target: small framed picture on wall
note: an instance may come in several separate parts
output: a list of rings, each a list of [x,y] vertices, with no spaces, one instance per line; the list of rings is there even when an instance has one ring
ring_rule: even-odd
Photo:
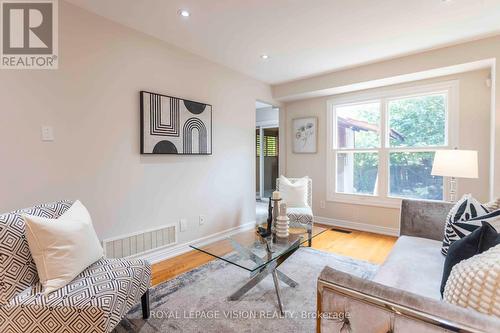
[[[305,117],[303,118],[297,118],[292,120],[292,130],[293,152],[298,154],[303,153],[317,153],[317,117]]]

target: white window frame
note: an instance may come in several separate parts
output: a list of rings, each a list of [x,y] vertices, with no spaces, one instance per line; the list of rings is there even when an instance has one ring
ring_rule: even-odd
[[[402,198],[389,196],[389,152],[400,151],[412,151],[416,152],[425,151],[433,151],[458,147],[459,143],[458,133],[459,125],[459,80],[437,83],[390,90],[386,89],[378,92],[360,93],[342,97],[332,98],[327,101],[327,195],[327,201],[395,208],[400,208]],[[446,115],[445,142],[444,146],[424,148],[400,147],[389,147],[389,133],[386,129],[389,121],[387,106],[390,100],[433,94],[446,93],[448,97],[446,103]],[[339,106],[368,103],[375,101],[380,102],[380,115],[381,119],[380,148],[356,149],[339,149],[335,147],[337,139],[337,131],[335,110]],[[352,151],[369,152],[379,152],[379,161],[377,182],[376,187],[379,191],[374,195],[340,193],[336,191],[336,179],[337,175],[336,156],[337,152],[354,152]],[[449,196],[449,178],[445,177],[443,181],[443,201]]]

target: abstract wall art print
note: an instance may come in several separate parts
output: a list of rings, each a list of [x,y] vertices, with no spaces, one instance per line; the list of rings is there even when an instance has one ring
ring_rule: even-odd
[[[140,98],[141,124],[141,154],[166,154],[189,155],[212,155],[212,105],[145,91],[140,91]]]
[[[317,142],[317,117],[308,117],[306,118],[301,118],[293,119],[292,127],[293,153],[317,153],[317,148],[316,146]]]

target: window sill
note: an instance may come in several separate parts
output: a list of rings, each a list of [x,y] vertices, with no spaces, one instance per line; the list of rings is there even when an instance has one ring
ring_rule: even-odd
[[[398,209],[400,209],[402,200],[401,198],[384,198],[374,197],[366,195],[346,195],[336,194],[335,196],[331,196],[326,200],[329,202],[335,202],[347,204],[359,205],[379,207]]]

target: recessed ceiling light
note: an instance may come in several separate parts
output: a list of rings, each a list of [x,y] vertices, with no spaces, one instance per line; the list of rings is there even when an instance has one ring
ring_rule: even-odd
[[[190,16],[190,12],[189,11],[184,9],[180,9],[178,12],[179,15],[183,17],[188,17]]]
[[[262,54],[260,57],[261,59],[266,60],[270,57],[266,54]]]

